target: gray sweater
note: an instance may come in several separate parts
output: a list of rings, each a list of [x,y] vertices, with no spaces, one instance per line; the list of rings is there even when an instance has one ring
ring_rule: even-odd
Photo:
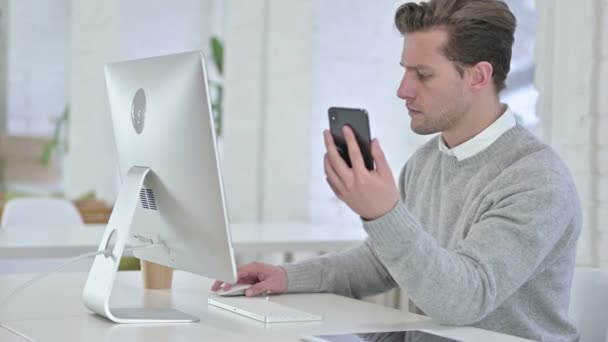
[[[566,166],[552,150],[520,126],[515,126],[480,153],[461,161],[438,151],[438,137],[432,139],[417,151],[405,165],[399,179],[401,200],[390,212],[375,220],[362,222],[368,236],[365,242],[348,250],[293,264],[282,265],[288,273],[288,292],[331,292],[357,298],[382,292],[398,286],[407,290],[413,303],[436,322],[448,325],[469,325],[532,339],[547,341],[572,341],[578,338],[577,330],[567,315],[577,242],[581,228],[581,210],[576,189]]]

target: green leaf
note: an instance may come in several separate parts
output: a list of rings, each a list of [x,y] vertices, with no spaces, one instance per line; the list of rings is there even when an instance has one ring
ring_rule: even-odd
[[[223,61],[224,51],[223,44],[220,39],[216,36],[212,36],[210,41],[212,50],[212,58],[215,65],[220,75],[223,75]]]
[[[69,105],[66,104],[59,118],[56,120],[54,130],[53,136],[49,142],[44,145],[40,161],[43,166],[47,166],[51,159],[53,153],[59,146],[61,139],[61,127],[68,124],[69,118]],[[67,147],[66,150],[67,153]]]
[[[55,149],[58,144],[58,140],[54,138],[51,141],[44,145],[43,149],[43,153],[41,157],[41,163],[43,166],[47,166],[49,164],[53,150]]]
[[[96,192],[91,190],[84,193],[73,199],[73,201],[78,202],[80,201],[93,200],[96,198]]]

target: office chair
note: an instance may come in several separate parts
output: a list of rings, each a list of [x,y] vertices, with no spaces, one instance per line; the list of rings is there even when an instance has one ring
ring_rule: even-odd
[[[75,226],[83,226],[84,222],[78,211],[72,202],[63,199],[40,197],[33,198],[18,198],[7,201],[3,209],[1,224],[1,229],[17,229],[34,228],[45,229],[46,227]],[[54,268],[62,264],[67,259],[47,258],[34,258],[30,259],[0,260],[0,273],[33,273],[44,272]],[[64,270],[71,271],[84,271],[90,269],[90,262],[87,264],[77,264],[69,266]]]
[[[5,229],[36,228],[70,226],[68,227],[84,226],[84,222],[77,208],[71,201],[63,199],[46,197],[33,197],[29,198],[19,198],[8,201],[5,205],[2,214],[1,227]],[[29,272],[39,272],[48,270],[56,265],[60,265],[64,260],[42,259],[33,259],[31,260],[20,260],[0,262],[0,273]],[[139,259],[132,257],[123,257],[120,262],[119,270],[140,270]],[[89,269],[92,261],[88,261],[85,265],[77,265],[69,267],[65,270],[80,271],[85,271]]]
[[[580,342],[608,342],[608,269],[586,268],[581,267],[575,269],[572,287],[569,311],[569,315],[575,322],[580,334]]]
[[[1,226],[8,229],[28,227],[63,226],[80,226],[84,225],[83,220],[77,209],[73,203],[67,200],[54,198],[37,197],[35,198],[21,198],[13,199],[7,202],[4,207],[2,217]]]

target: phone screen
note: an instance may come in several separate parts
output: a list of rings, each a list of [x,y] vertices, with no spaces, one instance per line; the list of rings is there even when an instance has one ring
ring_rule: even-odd
[[[354,108],[336,107],[332,107],[328,110],[330,130],[338,151],[349,167],[352,167],[347,145],[343,135],[342,127],[346,125],[350,127],[355,133],[356,139],[362,154],[366,168],[369,170],[374,170],[374,164],[371,152],[371,138],[368,115],[366,110]]]

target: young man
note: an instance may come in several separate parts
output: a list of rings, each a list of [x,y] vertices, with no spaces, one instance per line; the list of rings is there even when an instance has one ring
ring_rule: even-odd
[[[249,296],[267,292],[332,292],[357,298],[381,292],[397,286],[407,289],[415,310],[426,314],[439,323],[451,325],[469,325],[537,340],[574,341],[578,332],[567,315],[576,246],[581,227],[581,211],[576,189],[565,165],[553,151],[516,123],[512,112],[499,101],[499,93],[504,87],[509,67],[516,20],[504,2],[493,0],[432,0],[420,4],[406,3],[397,10],[395,18],[397,27],[404,37],[401,63],[405,71],[396,95],[404,100],[411,119],[411,129],[418,134],[440,133],[419,149],[405,165],[396,185],[379,143],[375,138],[371,148],[377,169],[366,170],[352,130],[343,128],[353,166],[349,168],[340,157],[329,132],[323,132],[327,150],[324,165],[328,183],[338,197],[360,216],[368,236],[365,242],[349,250],[298,263],[279,266],[255,263],[239,268],[239,282],[256,284],[247,291]],[[218,290],[222,282],[215,282],[212,290]]]

